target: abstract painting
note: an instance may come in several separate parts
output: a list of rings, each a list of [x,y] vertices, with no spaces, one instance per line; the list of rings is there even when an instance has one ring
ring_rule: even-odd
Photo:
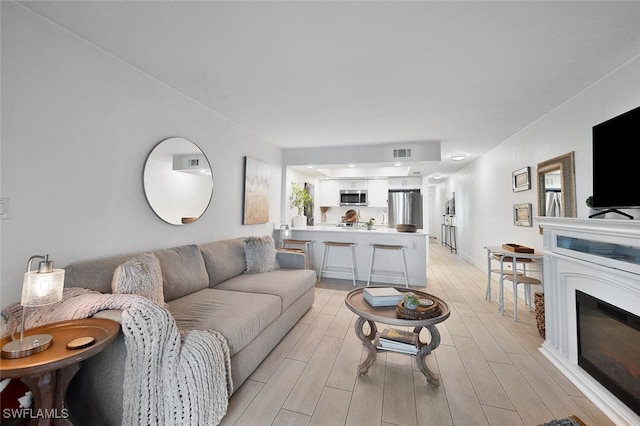
[[[253,159],[249,157],[245,157],[245,176],[244,197],[243,224],[256,224],[267,223],[269,220],[269,164]]]

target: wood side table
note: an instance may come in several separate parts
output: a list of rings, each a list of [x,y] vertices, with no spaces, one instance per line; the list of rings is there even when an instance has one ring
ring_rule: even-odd
[[[441,299],[427,293],[415,290],[395,287],[399,292],[412,292],[420,298],[428,298],[438,302],[440,309],[440,315],[426,319],[408,319],[398,318],[396,314],[396,306],[373,307],[364,299],[363,288],[354,289],[348,293],[345,299],[346,306],[359,317],[355,325],[355,332],[357,336],[364,344],[368,352],[367,358],[357,367],[359,375],[366,374],[371,366],[375,362],[377,351],[381,350],[372,343],[376,337],[377,331],[376,322],[393,325],[413,327],[413,333],[419,335],[422,328],[426,328],[431,336],[431,341],[427,343],[423,342],[415,355],[417,364],[420,370],[425,376],[428,382],[437,387],[440,385],[440,378],[428,368],[425,362],[425,357],[438,347],[440,343],[440,335],[435,325],[446,320],[450,315],[448,304]],[[365,334],[363,327],[366,322],[371,330]]]
[[[66,406],[66,394],[68,386],[80,367],[80,363],[104,350],[116,337],[121,327],[117,322],[111,320],[94,318],[87,318],[60,322],[25,330],[25,335],[38,334],[50,334],[54,337],[51,347],[44,351],[27,357],[12,359],[0,359],[0,379],[13,378],[18,378],[30,388],[34,397],[34,406],[31,411],[32,416],[36,416],[29,425],[71,425],[68,410]],[[77,349],[67,349],[67,343],[81,337],[91,337],[96,340],[88,346]],[[10,337],[1,340],[0,344],[3,345],[10,341]]]

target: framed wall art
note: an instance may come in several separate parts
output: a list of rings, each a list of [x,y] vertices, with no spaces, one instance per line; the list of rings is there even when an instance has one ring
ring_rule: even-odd
[[[513,192],[517,192],[531,189],[530,172],[530,167],[525,167],[512,172],[512,188]]]
[[[526,203],[524,204],[513,204],[513,211],[514,225],[519,226],[532,227],[532,216],[531,212],[532,208],[532,203]]]
[[[256,224],[267,223],[269,220],[269,164],[253,159],[249,157],[245,157],[245,176],[244,193],[243,224]]]
[[[455,216],[455,192],[452,192],[451,197],[446,200],[445,209],[445,215],[451,216]]]

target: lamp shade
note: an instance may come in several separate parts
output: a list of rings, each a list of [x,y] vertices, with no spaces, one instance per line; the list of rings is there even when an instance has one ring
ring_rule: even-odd
[[[62,300],[62,296],[64,284],[64,279],[65,271],[62,269],[54,269],[50,272],[46,272],[28,271],[24,276],[22,292],[21,305],[27,307],[41,306],[51,304]]]
[[[26,308],[48,305],[62,300],[65,271],[61,269],[53,269],[53,261],[49,261],[49,255],[35,255],[30,258],[27,265],[27,271],[24,276],[21,303],[23,307],[20,329],[20,339],[11,341],[2,346],[1,357],[11,359],[25,357],[44,351],[52,345],[53,337],[49,334],[33,334],[25,336],[25,324]],[[38,271],[31,271],[31,264],[34,259],[44,259],[39,263]]]
[[[284,240],[290,238],[290,230],[288,224],[284,224],[280,226],[279,235],[280,243],[280,247],[283,248],[284,246]]]

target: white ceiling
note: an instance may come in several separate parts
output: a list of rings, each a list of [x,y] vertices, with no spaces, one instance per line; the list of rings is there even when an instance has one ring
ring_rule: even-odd
[[[447,174],[473,160],[640,53],[640,2],[443,1],[272,2],[218,1],[70,1],[26,1],[23,5],[198,101],[277,146],[285,148],[381,144],[441,140],[443,161],[425,172]],[[447,156],[460,151],[469,154],[469,159],[454,164]]]

